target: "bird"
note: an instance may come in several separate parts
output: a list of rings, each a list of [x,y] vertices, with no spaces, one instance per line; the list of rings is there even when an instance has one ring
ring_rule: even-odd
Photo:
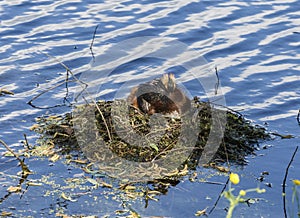
[[[177,85],[175,77],[173,73],[167,73],[169,74],[164,74],[160,77],[148,82],[144,83],[132,88],[130,93],[127,98],[127,102],[134,107],[146,114],[151,115],[158,113],[165,114],[163,115],[179,116],[187,111],[191,108],[191,101]]]

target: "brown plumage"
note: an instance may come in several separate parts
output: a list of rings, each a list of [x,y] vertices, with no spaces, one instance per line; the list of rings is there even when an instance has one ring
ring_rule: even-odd
[[[140,85],[132,89],[130,94],[127,99],[130,104],[139,109],[143,112],[149,114],[159,113],[166,114],[171,114],[176,113],[181,114],[189,110],[191,106],[191,102],[188,98],[177,86],[174,74],[165,74],[160,78],[158,78],[146,83]]]

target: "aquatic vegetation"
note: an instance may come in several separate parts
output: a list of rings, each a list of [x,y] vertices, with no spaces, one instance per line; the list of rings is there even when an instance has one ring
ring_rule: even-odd
[[[231,183],[235,185],[239,183],[240,182],[239,175],[235,173],[230,173],[229,178]]]
[[[289,170],[292,163],[293,162],[298,150],[299,146],[296,146],[296,147],[290,160],[286,168],[286,169],[283,181],[282,188],[283,207],[284,213],[284,217],[287,218],[287,212],[286,193],[286,183],[288,176]],[[293,186],[292,191],[293,189],[292,200],[292,210],[290,213],[292,218],[293,216],[294,218],[294,211],[295,197],[296,199],[298,214],[298,218],[300,215],[300,209],[299,198],[299,194],[296,187],[300,185],[300,180],[296,179],[295,179],[291,182],[293,182]]]
[[[116,102],[108,101],[99,101],[97,104],[100,111],[94,107],[88,105],[79,107],[80,114],[85,113],[90,106],[94,111],[97,124],[97,130],[102,138],[110,149],[120,157],[133,161],[144,162],[162,158],[170,152],[177,152],[172,150],[175,144],[180,143],[184,143],[182,149],[193,149],[192,153],[187,162],[190,168],[195,167],[205,147],[211,130],[212,120],[212,113],[225,113],[225,120],[219,121],[226,123],[224,135],[218,150],[211,161],[220,164],[230,162],[238,164],[246,164],[244,157],[254,153],[260,140],[270,139],[270,135],[264,127],[254,125],[240,114],[228,110],[216,109],[208,103],[200,102],[195,102],[194,107],[197,111],[197,119],[198,125],[195,131],[199,131],[198,138],[195,144],[187,145],[188,141],[180,141],[179,136],[182,130],[183,121],[184,122],[194,122],[183,118],[166,118],[166,123],[165,127],[160,126],[155,129],[155,124],[151,123],[151,116],[141,113],[133,108],[129,108],[129,117],[130,129],[122,119],[121,112],[114,111],[115,121],[112,120],[112,104],[116,104]],[[70,113],[63,116],[56,116],[42,117],[37,119],[38,124],[32,129],[41,135],[40,144],[50,143],[59,147],[60,153],[67,154],[81,149],[77,141],[80,137],[74,133],[74,121],[79,118]],[[136,142],[132,131],[144,136],[147,135],[147,141],[142,144],[126,143],[130,141]],[[85,153],[95,152],[92,146],[85,146]],[[79,126],[80,131],[84,133],[87,131],[85,126]],[[126,136],[126,142],[119,136],[120,132]],[[154,135],[151,131],[151,126],[156,130]],[[119,105],[125,102],[119,101]],[[192,132],[186,134],[194,134]],[[179,155],[181,151],[177,151]],[[184,124],[189,126],[189,123]],[[162,138],[157,139],[158,136]]]
[[[229,186],[228,190],[222,193],[222,194],[230,203],[227,213],[227,214],[226,218],[231,218],[234,210],[238,204],[242,203],[246,203],[248,199],[243,198],[247,193],[252,192],[263,193],[267,190],[258,188],[243,190],[243,189],[238,192],[240,193],[236,196],[233,194],[234,188],[231,187],[231,184],[237,185],[240,182],[239,175],[235,173],[230,173],[229,178]]]
[[[295,180],[294,178],[293,183],[295,186],[300,186],[300,180],[296,179]]]
[[[300,203],[298,187],[300,186],[300,180],[296,179],[295,179],[291,181],[293,182],[293,183],[292,192],[293,190],[292,197],[292,204],[291,206],[293,207],[291,213],[290,211],[291,217],[294,217],[294,207],[296,203],[297,212],[297,216],[300,217]]]

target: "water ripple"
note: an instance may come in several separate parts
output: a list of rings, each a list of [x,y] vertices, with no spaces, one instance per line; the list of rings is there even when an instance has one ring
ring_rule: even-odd
[[[204,65],[211,69],[217,66],[221,89],[219,93],[225,94],[227,106],[244,114],[259,123],[272,122],[278,132],[299,135],[299,127],[295,119],[300,106],[300,51],[300,5],[298,0],[244,1],[218,1],[186,0],[160,1],[148,0],[138,1],[128,0],[102,1],[64,0],[51,1],[47,0],[0,0],[0,87],[13,91],[14,95],[0,95],[0,137],[15,149],[22,148],[20,141],[26,133],[31,144],[35,143],[34,135],[28,130],[35,122],[35,117],[47,114],[60,114],[72,110],[68,106],[41,110],[29,106],[27,102],[41,93],[42,95],[32,103],[42,107],[61,105],[65,97],[71,101],[80,88],[71,78],[68,86],[69,96],[66,96],[66,70],[59,62],[66,64],[78,78],[91,70],[92,57],[90,47],[95,27],[99,25],[95,36],[93,50],[96,57],[100,64],[91,79],[89,89],[96,89],[95,96],[107,99],[122,95],[133,86],[144,80],[153,78],[165,71],[173,70],[180,84],[190,97],[198,95],[204,100],[216,90],[205,91],[203,87],[214,84],[200,65]],[[187,50],[174,49],[167,60],[155,60],[141,57],[160,50],[166,47],[166,41],[157,40],[150,44],[136,43],[135,49],[127,47],[124,53],[133,58],[129,60],[111,52],[112,48],[124,40],[147,36],[175,40],[185,43]],[[289,150],[284,150],[288,145],[278,146],[279,155],[274,158],[271,151],[268,152],[270,162],[265,163],[263,158],[255,167],[270,169],[270,182],[273,175],[281,175],[278,163],[282,163],[283,154],[290,158]],[[25,199],[12,200],[12,204],[2,206],[7,208],[17,204],[18,212],[31,205],[34,210],[47,211],[36,196],[29,197],[30,201],[25,197],[32,190],[24,195]],[[273,206],[272,210],[260,209],[262,217],[276,217],[281,211],[279,193],[267,192],[267,199]],[[193,52],[203,55],[209,64],[205,65],[203,60],[191,68],[204,84],[199,84],[191,72],[177,65],[193,62]],[[183,208],[164,208],[158,208],[166,212],[165,216],[178,217]],[[0,158],[0,168],[4,171],[16,166],[15,161],[7,162],[5,158]],[[197,206],[189,205],[192,209],[199,210],[198,196],[193,201]],[[247,215],[254,216],[249,210],[256,210],[261,203],[247,209]],[[109,76],[98,75],[106,69],[113,69]],[[166,195],[165,200],[172,204],[178,199]],[[50,169],[46,160],[44,165],[38,164],[42,171]],[[157,214],[157,206],[149,205],[148,211],[154,210]],[[97,195],[102,209],[106,202]],[[222,209],[222,213],[214,212],[217,218],[225,214]],[[47,198],[49,204],[54,205],[58,203]],[[70,212],[69,207],[78,206],[69,204],[65,212]],[[0,191],[3,196],[7,194],[5,188]],[[280,187],[281,181],[276,180],[274,184]],[[0,154],[5,151],[0,145]],[[30,162],[30,167],[36,167],[34,163]],[[93,207],[89,207],[90,211],[94,212]]]
[[[94,43],[94,51],[97,56],[104,55],[114,43],[135,37],[144,36],[154,36],[167,37],[181,41],[204,56],[211,64],[218,66],[219,74],[228,105],[241,110],[257,114],[257,119],[264,119],[266,115],[256,112],[262,109],[273,112],[272,119],[288,116],[292,116],[299,104],[299,58],[299,26],[300,22],[299,7],[296,0],[274,1],[265,2],[259,1],[238,1],[234,2],[222,1],[213,2],[205,1],[144,1],[138,2],[129,0],[107,1],[98,2],[94,1],[85,2],[81,0],[40,1],[36,2],[25,0],[2,0],[0,4],[1,17],[0,42],[0,77],[1,87],[9,88],[16,93],[14,97],[1,97],[1,107],[5,108],[12,104],[24,104],[15,112],[5,109],[5,116],[0,119],[7,122],[28,112],[25,102],[45,90],[64,81],[66,77],[64,68],[58,62],[66,63],[78,77],[90,68],[89,63],[92,58],[89,48],[95,27],[99,25]],[[137,62],[133,66],[121,69],[106,80],[101,94],[112,97],[123,82],[132,80],[137,82],[141,78],[149,76],[155,77],[155,67],[147,66]],[[193,95],[205,95],[199,86],[195,83],[189,73],[185,71],[177,71],[178,81]],[[61,84],[51,93],[45,94],[38,99],[37,103],[43,105],[61,101],[66,91]],[[101,70],[112,65],[118,66],[119,59],[114,62],[108,61],[102,65]],[[281,110],[280,106],[295,105],[284,115]],[[158,49],[165,45],[158,43],[153,45],[153,49]],[[70,84],[70,91],[76,90],[76,84]],[[177,58],[187,59],[188,55],[183,54]],[[162,64],[160,70],[167,70],[167,66]],[[200,76],[204,73],[199,69],[197,74]],[[40,113],[34,110],[29,113],[34,117],[34,112]],[[95,84],[100,81],[95,80]]]

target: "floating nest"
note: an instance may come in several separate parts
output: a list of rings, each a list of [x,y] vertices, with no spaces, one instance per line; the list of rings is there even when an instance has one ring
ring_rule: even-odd
[[[194,99],[193,106],[191,110],[179,118],[160,115],[147,115],[132,107],[127,105],[124,100],[106,101],[100,101],[95,105],[80,105],[72,113],[68,113],[62,116],[51,116],[38,118],[34,130],[41,134],[40,144],[50,144],[57,148],[57,152],[64,154],[80,155],[86,158],[91,162],[96,163],[100,170],[113,172],[117,175],[122,175],[124,167],[117,167],[126,163],[130,163],[126,168],[126,174],[145,175],[150,181],[154,178],[174,175],[174,169],[167,166],[177,166],[179,171],[185,168],[194,169],[200,164],[204,166],[213,166],[228,163],[242,165],[247,163],[245,159],[247,155],[254,154],[260,141],[270,139],[270,135],[265,128],[251,123],[240,114],[231,110],[215,107],[210,104]],[[141,170],[136,170],[134,164],[138,164]],[[145,172],[149,172],[148,178],[147,176]],[[162,165],[166,167],[157,168]]]

